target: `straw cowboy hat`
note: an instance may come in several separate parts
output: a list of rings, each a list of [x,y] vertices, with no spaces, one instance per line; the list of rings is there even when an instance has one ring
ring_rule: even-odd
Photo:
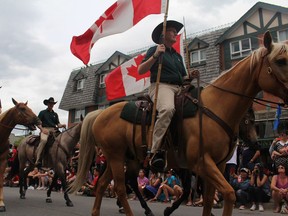
[[[152,33],[152,40],[157,44],[159,44],[160,43],[161,35],[163,31],[163,22],[161,23],[157,26],[155,28]],[[177,33],[183,28],[183,24],[179,22],[172,20],[168,20],[166,23],[166,29],[172,27],[174,27],[176,29]]]
[[[48,98],[50,99],[46,99],[43,101],[44,105],[48,105],[48,103],[51,103],[56,104],[57,102],[58,101],[55,102],[53,97]]]

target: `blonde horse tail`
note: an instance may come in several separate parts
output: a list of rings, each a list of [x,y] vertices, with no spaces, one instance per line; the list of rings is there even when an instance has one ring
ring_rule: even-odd
[[[97,110],[87,114],[83,120],[79,144],[80,142],[80,155],[78,161],[78,166],[77,171],[76,178],[73,182],[69,187],[68,189],[69,193],[72,193],[79,190],[83,185],[86,181],[86,180],[91,163],[93,159],[94,154],[96,150],[96,144],[92,130],[93,123],[103,110]]]

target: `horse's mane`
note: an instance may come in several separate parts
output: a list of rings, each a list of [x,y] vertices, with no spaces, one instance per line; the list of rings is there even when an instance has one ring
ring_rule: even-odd
[[[10,109],[8,110],[4,111],[6,112],[1,113],[0,117],[0,121],[2,121],[2,120],[7,114]]]
[[[214,78],[210,83],[212,83],[216,81],[218,79],[226,74],[238,65],[247,59],[251,57],[250,66],[250,74],[252,73],[254,66],[256,62],[260,61],[263,56],[267,55],[267,50],[264,46],[255,50],[249,55],[235,64],[234,66],[229,69],[222,72],[221,73],[218,77]],[[269,54],[268,57],[269,61],[270,60],[274,58],[278,55],[280,54],[287,53],[288,49],[288,45],[283,43],[273,43],[273,48]]]

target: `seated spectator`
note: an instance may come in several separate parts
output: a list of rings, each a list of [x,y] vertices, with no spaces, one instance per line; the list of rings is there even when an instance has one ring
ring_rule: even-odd
[[[145,192],[144,192],[146,196],[146,198],[151,199],[156,196],[156,194],[162,182],[162,178],[158,176],[158,173],[156,172],[151,172],[149,180],[149,185],[148,183],[145,187]]]
[[[255,164],[255,165],[251,175],[250,182],[249,192],[249,196],[252,202],[252,207],[249,209],[252,211],[256,210],[257,206],[256,205],[258,202],[259,206],[259,211],[264,211],[263,202],[269,202],[270,198],[271,198],[270,187],[270,183],[268,177],[264,172],[263,166],[259,163]]]
[[[172,170],[168,170],[166,174],[167,176],[167,177],[164,182],[162,182],[154,198],[153,198],[149,201],[156,201],[163,191],[165,198],[164,202],[166,203],[170,201],[170,196],[175,196],[175,200],[176,200],[182,195],[183,191],[181,187],[180,186],[180,182],[178,178],[174,176],[174,171],[171,169]]]
[[[28,189],[35,189],[36,185],[38,185],[38,181],[39,183],[37,175],[39,171],[37,167],[33,167],[35,168],[30,172],[28,173],[27,178],[27,183]]]
[[[101,148],[97,148],[98,155],[97,153],[96,157],[96,161],[95,164],[97,169],[100,171],[100,175],[102,175],[104,172],[106,168],[107,164],[106,159],[103,153],[102,152]]]
[[[69,184],[75,180],[76,178],[76,169],[73,167],[71,167],[71,169],[68,174],[66,178],[67,183]]]
[[[288,213],[287,209],[288,193],[288,171],[286,168],[287,164],[279,164],[277,167],[276,175],[273,176],[272,179],[271,183],[272,197],[274,201],[275,209],[274,208],[274,213],[278,213],[281,211],[281,213]],[[283,200],[284,202],[281,210],[281,208],[281,204]]]
[[[249,173],[249,169],[245,168],[241,168],[240,170],[240,174],[238,177],[233,179],[232,184],[231,184],[234,189],[236,193],[236,198],[237,200],[240,204],[239,210],[241,210],[245,209],[245,205],[250,201],[248,190],[250,184]]]
[[[107,196],[105,197],[115,198],[116,196],[114,188],[114,181],[113,178],[107,187]]]
[[[86,182],[82,187],[83,195],[91,196],[95,196],[95,187],[97,183],[99,176],[100,173],[98,169],[96,168],[94,168],[93,171],[93,181],[92,183]]]

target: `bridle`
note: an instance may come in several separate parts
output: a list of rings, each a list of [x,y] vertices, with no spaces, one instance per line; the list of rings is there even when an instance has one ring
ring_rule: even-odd
[[[10,126],[11,123],[12,125],[12,119],[8,125],[4,124],[1,122],[0,121],[0,126],[10,129],[13,129],[26,131],[28,129],[25,129],[17,127]],[[16,115],[20,116],[25,123],[23,123],[28,125],[29,123],[27,119],[26,119],[24,115],[21,111],[20,112],[16,106],[15,108],[17,112]],[[7,113],[11,111],[10,109],[5,115],[7,115]],[[36,122],[37,116],[36,118],[35,116],[35,124]],[[27,127],[26,125],[25,127]]]

